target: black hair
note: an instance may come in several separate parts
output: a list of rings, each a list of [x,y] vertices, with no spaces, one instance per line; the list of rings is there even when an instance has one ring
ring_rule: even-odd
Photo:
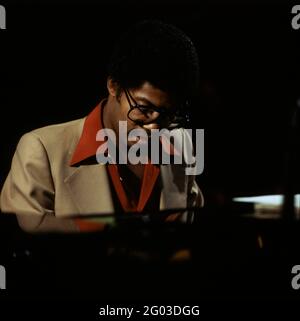
[[[108,66],[108,75],[118,84],[120,88],[137,88],[147,81],[156,87],[184,101],[193,97],[198,88],[199,78],[199,66],[197,53],[195,47],[189,37],[182,31],[175,26],[154,20],[146,20],[133,25],[128,31],[124,33],[116,43]]]

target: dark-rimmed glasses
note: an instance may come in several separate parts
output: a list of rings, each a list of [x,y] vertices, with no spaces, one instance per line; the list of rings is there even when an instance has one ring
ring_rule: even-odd
[[[153,105],[147,106],[139,105],[133,98],[128,90],[124,89],[125,94],[130,108],[127,115],[128,118],[135,123],[141,126],[156,123],[162,128],[165,128],[170,130],[183,127],[186,127],[190,120],[189,114],[187,110],[182,110],[184,109],[183,105],[181,108],[174,108],[157,107]],[[133,101],[134,105],[130,102]]]

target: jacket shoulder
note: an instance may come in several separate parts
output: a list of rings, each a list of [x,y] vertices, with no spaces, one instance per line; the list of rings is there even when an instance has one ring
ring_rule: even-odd
[[[75,148],[80,138],[82,131],[84,123],[85,118],[80,119],[68,122],[46,126],[41,128],[35,129],[31,131],[24,134],[21,138],[17,146],[17,150],[22,152],[26,151],[37,156],[45,152],[51,164],[52,162],[56,163],[61,161],[66,163],[70,159],[71,155]]]
[[[70,136],[74,137],[74,135],[76,136],[80,136],[82,131],[84,120],[86,118],[83,118],[79,119],[63,123],[56,124],[50,125],[36,129],[33,130],[26,134],[31,134],[39,138],[43,143],[45,142],[49,142],[54,139],[56,143],[57,142],[57,138],[61,136],[61,138]]]

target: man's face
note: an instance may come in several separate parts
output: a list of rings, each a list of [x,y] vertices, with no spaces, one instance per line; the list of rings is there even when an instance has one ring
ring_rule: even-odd
[[[128,113],[130,109],[130,105],[134,106],[134,105],[138,104],[139,106],[151,108],[153,106],[157,108],[157,110],[162,109],[167,109],[171,110],[172,103],[170,95],[154,86],[150,82],[146,82],[138,88],[132,89],[127,89],[128,94],[127,97],[123,89],[119,97],[115,97],[116,103],[114,114],[112,122],[113,124],[113,128],[118,138],[119,134],[119,121],[127,121],[127,134],[132,130],[142,128],[150,135],[151,129],[159,129],[163,126],[157,122],[142,125],[144,124],[137,123],[128,118]],[[128,147],[136,143],[136,141],[128,141]],[[143,118],[142,114],[140,118]]]

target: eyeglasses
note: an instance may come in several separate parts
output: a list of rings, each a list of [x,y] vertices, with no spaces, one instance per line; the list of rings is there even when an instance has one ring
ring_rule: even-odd
[[[130,108],[128,112],[127,116],[130,120],[139,125],[145,125],[153,123],[157,123],[162,127],[170,130],[187,126],[190,121],[190,116],[188,112],[184,107],[173,109],[161,107],[152,106],[143,106],[138,104],[132,97],[127,89],[124,89],[125,94]],[[133,106],[131,100],[134,104]]]

